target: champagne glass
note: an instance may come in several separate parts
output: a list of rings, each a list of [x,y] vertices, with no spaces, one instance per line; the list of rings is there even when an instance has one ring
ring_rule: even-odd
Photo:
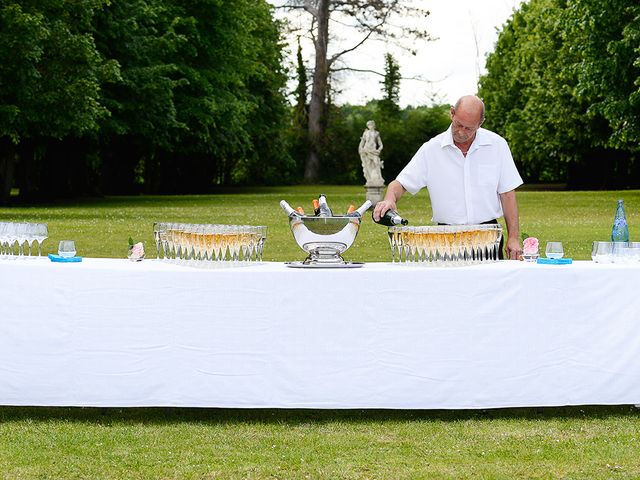
[[[180,248],[180,260],[189,260],[189,253],[190,255],[189,246],[190,248],[189,236],[187,232],[188,224],[179,224],[178,233],[178,241]]]
[[[562,242],[551,241],[547,242],[545,252],[547,258],[552,259],[558,259],[564,257],[564,252]]]
[[[198,231],[198,225],[194,224],[189,224],[185,230],[185,234],[187,242],[188,255],[189,259],[196,261],[200,259],[200,247]]]
[[[217,254],[215,247],[215,242],[216,226],[214,225],[208,224],[203,226],[203,233],[205,245],[205,258],[210,261],[215,261]]]
[[[48,230],[48,225],[43,223],[39,223],[35,224],[34,231],[34,238],[37,243],[38,249],[38,256],[41,257],[41,246],[43,242],[49,237]]]
[[[10,222],[7,231],[6,238],[7,244],[8,250],[7,248],[7,253],[10,258],[15,256],[15,243],[18,239],[18,235],[16,230],[17,226],[15,223]]]
[[[28,257],[32,259],[32,247],[33,243],[35,240],[35,232],[36,224],[32,223],[28,223],[27,226],[25,238],[27,244],[28,250]]]
[[[207,245],[206,230],[204,225],[198,224],[195,231],[196,236],[196,240],[198,252],[198,259],[201,261],[207,261]]]
[[[260,233],[260,237],[258,241],[257,251],[258,253],[258,261],[262,262],[264,245],[265,244],[267,237],[267,226],[259,226],[258,228]]]
[[[394,240],[395,235],[394,231],[394,227],[389,227],[387,232],[391,250],[392,258],[392,263],[395,262],[395,238]]]
[[[237,225],[229,225],[229,242],[230,259],[232,262],[236,262],[239,260],[240,244],[240,227]]]
[[[24,246],[28,224],[24,223],[15,223],[15,237],[18,243],[18,257],[20,258],[24,256]]]
[[[164,224],[157,222],[153,224],[154,241],[155,240],[157,252],[157,257],[158,261],[161,257],[162,241],[161,237],[164,232]]]
[[[0,222],[0,255],[3,256],[8,255],[8,247],[5,247],[5,245],[8,241],[8,232],[9,224],[6,222]]]

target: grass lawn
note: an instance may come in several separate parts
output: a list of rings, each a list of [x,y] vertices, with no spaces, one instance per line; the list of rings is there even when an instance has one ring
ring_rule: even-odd
[[[154,221],[194,223],[231,223],[269,226],[263,259],[270,261],[302,260],[306,256],[294,241],[288,226],[287,218],[279,206],[279,200],[286,199],[294,208],[300,205],[308,211],[312,211],[311,202],[320,192],[325,193],[335,213],[344,212],[350,203],[360,205],[364,200],[364,188],[349,186],[297,186],[240,190],[234,193],[214,195],[113,197],[65,202],[52,205],[21,206],[10,208],[0,208],[0,221],[40,221],[49,223],[50,238],[44,243],[43,253],[56,253],[59,239],[75,239],[79,255],[91,257],[125,257],[129,236],[138,241],[144,241],[148,255],[155,256],[152,228]],[[592,240],[608,240],[618,198],[624,198],[631,239],[640,239],[640,191],[566,192],[525,191],[518,192],[521,231],[540,239],[542,251],[547,240],[558,240],[564,243],[565,255],[577,259],[590,259]],[[376,224],[367,216],[353,246],[344,255],[351,261],[390,261],[390,252],[385,228]],[[413,197],[408,194],[400,201],[399,209],[412,225],[430,225],[431,212],[427,193],[423,191]]]
[[[640,478],[640,411],[630,406],[593,406],[556,408],[461,411],[152,409],[41,408],[0,407],[0,479],[144,479],[148,478],[257,479],[548,478]],[[311,199],[323,192],[336,213],[364,200],[361,187],[326,186],[262,188],[212,196],[112,197],[47,205],[0,208],[0,221],[43,221],[49,223],[50,237],[44,244],[45,253],[56,251],[59,239],[76,239],[79,255],[95,257],[125,257],[128,237],[144,241],[149,255],[153,255],[152,225],[154,221],[260,224],[269,226],[264,259],[271,261],[301,260],[304,256],[291,236],[285,216],[277,204],[282,198],[309,211]],[[632,241],[639,238],[640,192],[546,192],[522,190],[519,194],[521,230],[544,241],[557,240],[564,242],[566,255],[578,259],[590,259],[591,241],[609,238],[617,198],[624,198]],[[354,246],[344,256],[353,261],[390,261],[386,230],[366,218]],[[415,197],[406,196],[398,207],[414,226],[431,223],[427,195],[422,193]]]

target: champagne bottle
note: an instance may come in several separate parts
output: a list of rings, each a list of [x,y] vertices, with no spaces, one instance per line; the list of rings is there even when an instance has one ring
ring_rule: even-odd
[[[354,217],[362,217],[366,211],[370,208],[372,204],[370,200],[366,200],[359,208],[354,210],[351,212],[347,212],[347,216]]]
[[[628,228],[624,206],[624,202],[621,198],[618,202],[613,224],[611,238],[613,242],[629,242],[629,235]]]
[[[304,209],[300,206],[298,206],[295,210],[302,216],[306,215],[305,214]]]
[[[390,209],[380,218],[379,222],[374,220],[374,222],[387,226],[407,225],[409,221],[403,218],[396,212]]]
[[[297,211],[292,208],[284,199],[280,203],[281,208],[285,211],[290,218],[297,217],[301,217],[301,214]]]
[[[318,199],[313,199],[312,202],[313,207],[315,216],[319,216],[320,212]]]
[[[327,203],[326,197],[324,194],[320,194],[318,198],[319,206],[319,216],[324,217],[332,217],[333,213]]]

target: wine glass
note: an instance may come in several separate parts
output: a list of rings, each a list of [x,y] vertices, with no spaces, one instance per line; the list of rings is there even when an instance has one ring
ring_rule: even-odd
[[[38,249],[38,256],[41,256],[41,248],[42,242],[48,238],[48,225],[43,223],[35,223],[33,227],[32,236],[33,234],[33,240],[37,243]]]
[[[562,242],[551,241],[547,242],[545,252],[547,258],[552,259],[558,259],[564,257],[564,251],[563,247]]]
[[[592,249],[592,260],[596,263],[613,263],[613,242],[605,241],[594,241]]]

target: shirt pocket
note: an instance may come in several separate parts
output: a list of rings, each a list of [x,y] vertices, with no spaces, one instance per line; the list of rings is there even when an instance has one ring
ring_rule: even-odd
[[[498,167],[493,164],[485,164],[479,163],[477,173],[477,186],[497,186],[498,182]]]

